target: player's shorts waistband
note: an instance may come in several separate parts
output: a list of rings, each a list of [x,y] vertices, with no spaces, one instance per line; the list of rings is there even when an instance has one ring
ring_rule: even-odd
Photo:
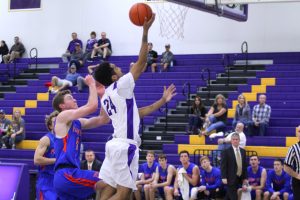
[[[117,138],[113,137],[112,140],[113,141],[118,141],[127,143],[136,145],[137,147],[138,145],[138,144],[135,140],[122,138]]]
[[[62,164],[58,165],[55,169],[55,172],[61,169],[70,168],[78,168],[76,166],[68,164]]]

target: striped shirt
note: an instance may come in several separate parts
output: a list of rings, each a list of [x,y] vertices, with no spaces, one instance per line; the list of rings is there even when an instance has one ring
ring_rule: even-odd
[[[285,159],[284,164],[292,168],[296,173],[300,174],[300,142],[298,142],[290,147],[287,154]]]
[[[259,121],[260,122],[264,122],[269,123],[269,121],[271,113],[271,108],[270,106],[266,104],[262,105],[258,104],[259,105],[255,105],[253,109],[252,118],[253,118]]]

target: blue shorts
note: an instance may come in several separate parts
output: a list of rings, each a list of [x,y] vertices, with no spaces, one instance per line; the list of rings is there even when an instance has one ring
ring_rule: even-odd
[[[57,196],[53,186],[53,176],[39,176],[39,177],[36,184],[36,199],[39,200],[56,200],[57,198]]]
[[[57,200],[57,196],[55,191],[53,187],[52,189],[44,190],[38,190],[37,188],[36,195],[36,199],[39,200]]]
[[[89,170],[81,170],[77,168],[63,168],[65,169],[60,169],[55,173],[54,178],[54,188],[60,200],[76,200],[85,199],[92,195],[95,191],[94,188],[96,183],[100,180],[98,177],[98,172]]]

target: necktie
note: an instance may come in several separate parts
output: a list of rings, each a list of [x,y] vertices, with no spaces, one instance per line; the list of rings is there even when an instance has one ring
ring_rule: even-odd
[[[88,170],[91,170],[92,169],[91,164],[88,164]]]
[[[239,148],[236,148],[236,155],[237,169],[237,176],[239,176],[240,177],[242,173],[242,163],[241,156],[239,150]]]

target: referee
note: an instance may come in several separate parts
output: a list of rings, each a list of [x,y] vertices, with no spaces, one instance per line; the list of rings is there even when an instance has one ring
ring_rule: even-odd
[[[296,200],[300,200],[300,124],[297,129],[297,135],[299,142],[291,146],[289,149],[284,162],[284,169],[292,178],[292,186],[294,198]]]

